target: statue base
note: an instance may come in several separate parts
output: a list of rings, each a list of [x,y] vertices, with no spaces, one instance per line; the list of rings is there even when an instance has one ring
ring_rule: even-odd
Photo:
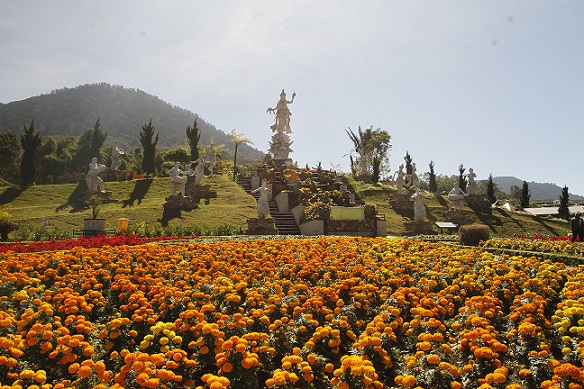
[[[467,204],[470,208],[486,210],[491,208],[491,205],[487,198],[481,195],[473,194],[468,194],[465,199]]]
[[[390,202],[392,209],[401,210],[407,210],[412,209],[412,203],[411,196],[408,194],[394,194],[391,199]]]
[[[189,197],[178,195],[171,195],[166,197],[164,207],[165,210],[190,210],[195,209],[199,206],[197,204],[193,203]]]
[[[405,221],[404,226],[405,230],[401,232],[402,237],[403,236],[428,235],[432,235],[436,232],[433,230],[431,222],[427,221]]]
[[[194,199],[199,199],[203,198],[207,199],[212,198],[217,198],[217,192],[210,189],[211,184],[198,185],[194,183],[188,185],[186,191],[188,195]]]
[[[277,235],[278,231],[275,226],[274,219],[272,218],[259,219],[257,218],[248,218],[247,221],[248,225],[248,229],[247,234],[254,235]]]
[[[458,209],[451,209],[449,210],[444,212],[444,219],[445,221],[449,221],[459,226],[469,224],[473,223],[472,222],[465,211]]]

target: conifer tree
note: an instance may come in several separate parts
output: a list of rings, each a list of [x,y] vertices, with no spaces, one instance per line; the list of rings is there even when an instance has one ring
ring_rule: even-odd
[[[464,164],[461,164],[458,169],[459,171],[459,188],[466,192],[467,182],[464,175],[465,169],[463,165]]]
[[[154,174],[155,170],[155,153],[156,145],[158,142],[158,133],[155,137],[155,129],[152,123],[152,119],[150,119],[149,123],[142,126],[142,131],[140,134],[140,141],[142,145],[143,149],[142,172],[148,177]]]
[[[190,157],[191,161],[195,161],[199,159],[199,154],[198,145],[200,140],[201,134],[197,126],[197,119],[195,119],[193,127],[187,126],[186,133],[188,141],[190,148]]]
[[[493,181],[492,173],[490,173],[488,178],[487,187],[487,197],[490,203],[492,204],[496,203],[497,200],[495,194],[495,185]]]
[[[530,199],[530,195],[528,183],[524,180],[523,183],[520,202],[521,208],[527,208],[529,207]]]
[[[24,134],[21,135],[20,139],[23,152],[21,162],[21,181],[23,188],[27,188],[33,184],[36,178],[37,171],[36,154],[38,149],[42,142],[40,134],[34,130],[34,120],[32,120],[28,128],[23,123],[24,129]]]
[[[429,184],[428,182],[430,192],[435,193],[439,190],[438,189],[434,167],[434,162],[432,159],[429,164]]]
[[[570,218],[569,203],[569,196],[568,187],[564,186],[561,193],[560,198],[560,204],[558,209],[558,213],[561,218],[566,219],[566,220]]]

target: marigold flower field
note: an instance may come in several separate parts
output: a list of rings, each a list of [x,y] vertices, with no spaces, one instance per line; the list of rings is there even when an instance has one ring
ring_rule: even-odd
[[[534,257],[497,256],[481,249],[407,239],[346,237],[310,239],[156,243],[94,247],[71,247],[66,250],[31,253],[0,253],[0,387],[56,389],[71,388],[418,388],[520,388],[569,389],[584,388],[584,269]]]

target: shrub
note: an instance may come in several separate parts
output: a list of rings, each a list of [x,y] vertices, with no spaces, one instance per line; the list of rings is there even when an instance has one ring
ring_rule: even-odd
[[[479,242],[488,240],[490,236],[488,226],[480,224],[473,224],[469,225],[465,225],[460,227],[459,234],[460,240],[460,244],[464,245],[475,246],[479,244]]]

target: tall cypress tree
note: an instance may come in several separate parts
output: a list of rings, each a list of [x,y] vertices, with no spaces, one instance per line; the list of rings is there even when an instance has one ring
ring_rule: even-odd
[[[568,187],[564,186],[561,193],[560,198],[560,204],[558,209],[558,213],[560,217],[566,219],[566,220],[570,218],[569,203],[569,196]]]
[[[463,164],[461,164],[458,169],[459,171],[459,186],[465,193],[466,191],[467,185],[467,181],[465,178],[464,173],[466,169],[464,168]]]
[[[37,171],[36,154],[38,149],[42,142],[40,134],[34,130],[34,120],[32,120],[28,129],[24,123],[24,134],[21,135],[20,139],[23,152],[21,162],[21,180],[23,188],[27,188],[35,182]]]
[[[493,181],[492,173],[490,173],[488,178],[487,187],[487,197],[490,203],[492,204],[496,203],[497,200],[495,194],[495,185]]]
[[[193,127],[187,126],[186,133],[188,141],[190,148],[190,157],[191,161],[195,161],[199,159],[199,154],[198,145],[200,140],[201,134],[197,126],[197,119],[195,119]]]
[[[520,204],[522,208],[526,208],[529,207],[530,199],[530,195],[528,183],[524,180],[523,183],[521,195],[521,200]]]
[[[155,151],[156,145],[158,141],[158,134],[155,136],[155,129],[152,123],[152,119],[150,119],[149,123],[142,126],[142,131],[140,134],[140,141],[142,145],[143,149],[143,153],[142,168],[144,174],[148,177],[154,174],[155,170]]]
[[[435,171],[434,166],[434,162],[432,159],[429,164],[429,184],[428,182],[430,192],[435,193],[439,190],[437,185]]]
[[[94,157],[98,157],[98,161],[101,161],[100,154],[100,150],[104,143],[108,133],[103,132],[100,127],[101,127],[100,118],[98,118],[95,124],[93,129],[91,142],[90,147],[90,151],[89,160]]]

